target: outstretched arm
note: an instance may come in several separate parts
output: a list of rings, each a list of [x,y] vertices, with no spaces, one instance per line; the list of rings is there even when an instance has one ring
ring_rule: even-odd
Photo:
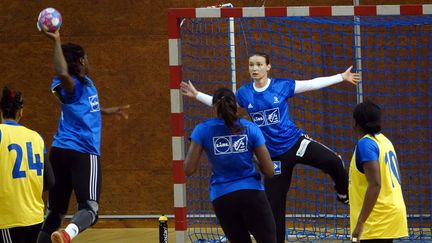
[[[118,106],[106,108],[101,108],[101,113],[105,115],[116,115],[118,118],[123,117],[124,119],[128,119],[128,115],[126,111],[125,110],[130,108],[130,105],[125,105],[121,106]]]
[[[75,83],[72,77],[69,75],[68,70],[67,64],[62,51],[60,35],[59,30],[57,30],[53,33],[48,31],[48,30],[44,25],[42,29],[42,30],[44,34],[48,37],[53,40],[54,54],[54,65],[56,73],[56,74],[59,78],[60,79],[62,88],[68,93],[74,93]]]
[[[308,91],[316,90],[336,84],[345,81],[355,85],[360,81],[360,74],[351,72],[352,66],[350,66],[344,73],[338,74],[332,76],[326,77],[321,77],[310,80],[296,80],[295,90],[294,93],[297,94],[302,93]]]
[[[197,91],[197,90],[194,86],[191,81],[186,82],[182,81],[182,82],[180,85],[180,90],[183,95],[192,98],[194,98],[203,103],[209,106],[212,106],[212,101],[213,97],[204,93]]]

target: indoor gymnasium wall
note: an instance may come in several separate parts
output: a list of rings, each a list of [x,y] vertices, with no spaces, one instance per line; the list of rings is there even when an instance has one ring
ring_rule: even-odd
[[[63,23],[61,31],[63,43],[71,42],[81,44],[87,52],[90,64],[90,75],[95,82],[99,92],[100,104],[105,107],[130,103],[129,120],[124,120],[103,116],[102,150],[103,184],[101,200],[101,214],[173,214],[172,156],[171,152],[170,97],[168,73],[167,9],[177,7],[199,7],[220,4],[221,2],[205,0],[167,0],[161,1],[139,0],[132,1],[106,0],[43,1],[3,0],[0,4],[0,48],[1,52],[0,71],[0,85],[6,84],[23,92],[25,100],[25,110],[23,124],[41,133],[49,149],[56,128],[59,115],[59,106],[49,89],[54,72],[52,58],[52,42],[36,30],[36,21],[39,11],[48,6],[58,9],[63,15]],[[343,5],[351,5],[353,1],[305,1],[295,0],[289,1],[276,0],[266,1],[266,6]],[[230,1],[236,7],[261,6],[263,1]],[[394,4],[413,3],[413,1],[370,1],[359,1],[363,4]],[[431,1],[414,1],[419,4]]]

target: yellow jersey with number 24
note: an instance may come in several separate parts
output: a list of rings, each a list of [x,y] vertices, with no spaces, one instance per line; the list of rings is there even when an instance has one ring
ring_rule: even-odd
[[[43,188],[43,165],[45,150],[44,141],[38,133],[14,122],[8,121],[0,125],[0,229],[28,226],[37,224],[43,222],[44,212],[44,203],[42,198]]]

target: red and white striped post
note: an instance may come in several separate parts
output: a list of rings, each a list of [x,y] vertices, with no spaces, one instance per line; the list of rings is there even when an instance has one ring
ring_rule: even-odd
[[[185,185],[186,181],[185,175],[183,169],[183,162],[185,157],[184,138],[184,121],[182,97],[179,89],[182,76],[181,65],[180,27],[180,20],[177,11],[169,11],[168,18],[169,55],[169,71],[170,87],[171,109],[172,144],[173,166],[174,198],[174,209],[176,238],[176,242],[186,243],[186,230],[187,226],[186,211],[186,189]]]

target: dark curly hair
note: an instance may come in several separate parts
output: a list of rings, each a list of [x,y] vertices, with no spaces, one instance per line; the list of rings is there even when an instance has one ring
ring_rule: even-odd
[[[63,54],[65,58],[68,67],[68,71],[70,75],[74,76],[82,83],[87,84],[88,82],[85,78],[80,76],[79,73],[79,67],[80,59],[85,57],[85,52],[83,48],[79,45],[71,43],[67,43],[69,44],[63,44],[62,47]]]
[[[23,100],[21,92],[17,91],[10,90],[8,87],[4,87],[3,90],[1,99],[0,103],[1,107],[1,110],[3,118],[16,119],[17,112],[23,107]]]
[[[376,104],[369,100],[367,100],[363,102],[356,105],[353,112],[353,117],[356,122],[361,128],[364,132],[372,136],[381,131],[381,108]]]

